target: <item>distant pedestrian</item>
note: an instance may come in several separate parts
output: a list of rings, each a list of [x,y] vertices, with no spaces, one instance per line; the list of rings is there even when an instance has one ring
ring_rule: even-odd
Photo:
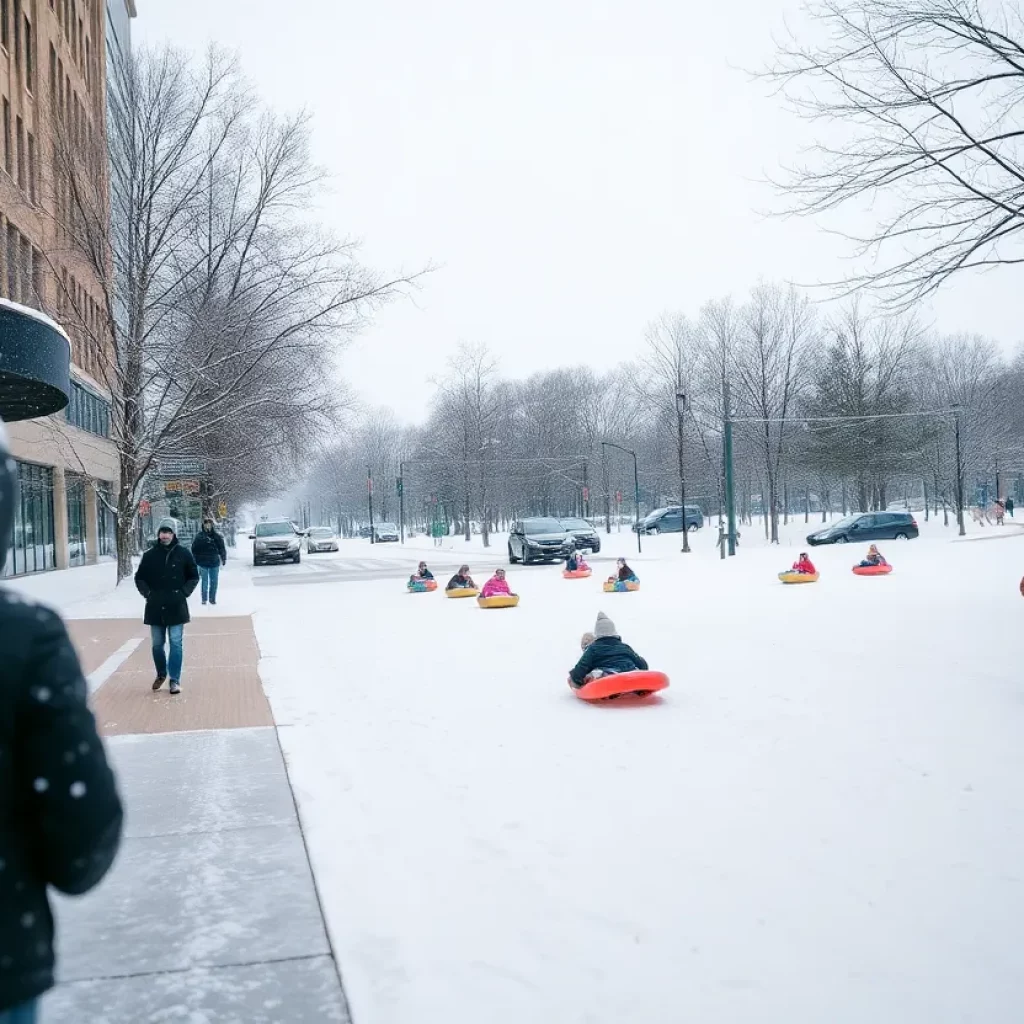
[[[49,885],[72,896],[85,893],[101,880],[113,862],[122,835],[122,809],[111,770],[86,701],[87,686],[76,654],[59,614],[7,591],[0,591],[0,1023],[31,1024],[37,1020],[38,998],[54,985],[54,922],[47,895]],[[0,565],[5,561],[12,541],[14,511],[18,502],[16,464],[8,457],[6,438],[0,424]]]
[[[1012,497],[1007,497],[1005,504],[1005,508],[1011,517],[1013,517],[1015,504]]]
[[[192,554],[197,564],[201,580],[201,590],[202,604],[216,605],[220,570],[226,563],[226,549],[223,536],[216,531],[213,520],[209,518],[203,520],[202,529],[195,537],[191,546]]]
[[[191,553],[180,545],[177,538],[177,522],[166,517],[159,523],[157,541],[143,556],[135,576],[136,586],[146,601],[144,622],[151,627],[152,650],[156,674],[152,689],[159,690],[170,673],[170,694],[179,694],[183,659],[183,628],[190,620],[187,600],[199,581],[198,567]],[[169,661],[166,649],[169,643]]]

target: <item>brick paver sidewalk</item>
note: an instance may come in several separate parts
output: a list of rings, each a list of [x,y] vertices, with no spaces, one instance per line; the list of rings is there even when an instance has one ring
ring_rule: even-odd
[[[186,626],[182,694],[153,693],[149,630],[136,620],[72,620],[67,624],[89,677],[93,707],[116,771],[126,808],[125,842],[109,878],[93,893],[79,900],[58,900],[58,987],[44,999],[42,1024],[87,1021],[126,1024],[182,1019],[194,1024],[294,1024],[350,1021],[337,969],[333,959],[273,719],[258,674],[259,650],[250,617],[201,617]]]

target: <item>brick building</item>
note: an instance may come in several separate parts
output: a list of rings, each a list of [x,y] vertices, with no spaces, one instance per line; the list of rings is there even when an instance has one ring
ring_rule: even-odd
[[[85,564],[114,553],[114,519],[102,495],[115,495],[118,475],[117,453],[111,439],[111,395],[106,383],[109,354],[103,346],[101,288],[91,266],[76,255],[69,241],[70,204],[59,186],[57,139],[71,140],[85,152],[105,153],[106,49],[112,37],[124,48],[128,18],[135,15],[133,0],[0,0],[0,296],[44,312],[65,329],[71,344],[71,384],[66,409],[53,415],[10,424],[12,451],[19,464],[22,493],[13,549],[3,573],[16,574]]]

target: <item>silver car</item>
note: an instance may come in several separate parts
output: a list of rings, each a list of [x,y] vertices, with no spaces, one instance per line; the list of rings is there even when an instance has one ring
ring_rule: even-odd
[[[319,527],[306,530],[306,549],[309,554],[321,552],[338,552],[339,548],[337,534],[330,528]]]

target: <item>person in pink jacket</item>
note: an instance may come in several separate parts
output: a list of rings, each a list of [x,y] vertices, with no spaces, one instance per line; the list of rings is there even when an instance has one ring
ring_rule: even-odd
[[[485,598],[500,595],[508,595],[513,596],[506,579],[504,569],[498,568],[490,579],[486,581],[481,592],[481,597]]]

